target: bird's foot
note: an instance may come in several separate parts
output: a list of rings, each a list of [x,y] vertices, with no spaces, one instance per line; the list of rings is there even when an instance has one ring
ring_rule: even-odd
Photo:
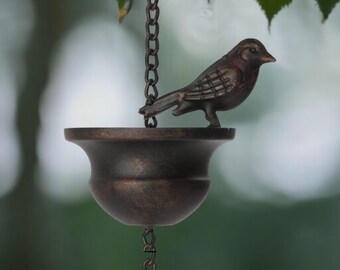
[[[219,128],[222,126],[219,124],[211,124],[206,128]]]

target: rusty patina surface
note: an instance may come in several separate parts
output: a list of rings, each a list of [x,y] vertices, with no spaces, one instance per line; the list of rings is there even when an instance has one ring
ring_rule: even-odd
[[[235,130],[225,128],[217,129],[195,128],[164,128],[155,129],[135,128],[74,128],[65,130],[66,139],[75,143],[82,147],[90,159],[92,171],[90,181],[91,190],[95,199],[102,208],[113,217],[124,224],[148,226],[165,225],[172,225],[180,222],[196,210],[206,197],[210,183],[208,176],[208,166],[211,155],[217,147],[225,142],[234,138]]]

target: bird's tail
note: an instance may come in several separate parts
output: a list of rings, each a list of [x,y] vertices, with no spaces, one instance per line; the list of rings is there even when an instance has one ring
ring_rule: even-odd
[[[178,104],[179,102],[180,97],[180,93],[179,91],[175,91],[165,95],[155,100],[155,102],[151,105],[146,105],[143,107],[139,109],[139,113],[144,115],[145,118],[150,118],[167,109]]]

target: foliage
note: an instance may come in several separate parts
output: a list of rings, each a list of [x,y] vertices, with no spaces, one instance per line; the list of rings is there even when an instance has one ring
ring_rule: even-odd
[[[329,15],[332,11],[336,5],[339,1],[340,0],[316,0],[319,6],[323,16],[323,21],[327,20],[327,19]]]
[[[118,2],[118,9],[119,7],[118,18],[119,22],[121,23],[125,17],[129,12],[131,8],[132,4],[132,0],[117,0]]]
[[[276,1],[268,0],[256,0],[259,4],[263,10],[268,20],[269,24],[270,25],[273,18],[277,13],[285,7],[289,5],[292,1],[293,0],[274,0]]]
[[[265,13],[269,23],[269,26],[274,16],[281,10],[290,4],[294,0],[274,0],[276,1],[268,0],[256,0],[259,4]],[[328,17],[332,11],[333,9],[339,1],[340,0],[316,0],[320,9],[322,13],[322,21],[325,21]]]
[[[290,4],[294,0],[256,0],[259,4],[263,10],[267,18],[270,25],[275,15],[284,8]],[[340,0],[316,0],[317,3],[321,11],[322,15],[322,21],[326,21],[332,11],[336,5]],[[130,10],[132,5],[132,0],[117,0],[119,10],[118,14],[118,18],[121,23]],[[209,4],[213,4],[213,1],[207,0]]]

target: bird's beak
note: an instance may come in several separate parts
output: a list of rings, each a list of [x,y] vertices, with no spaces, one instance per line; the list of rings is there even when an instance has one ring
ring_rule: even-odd
[[[276,62],[276,60],[272,55],[267,52],[262,58],[261,56],[261,59],[263,63]]]

